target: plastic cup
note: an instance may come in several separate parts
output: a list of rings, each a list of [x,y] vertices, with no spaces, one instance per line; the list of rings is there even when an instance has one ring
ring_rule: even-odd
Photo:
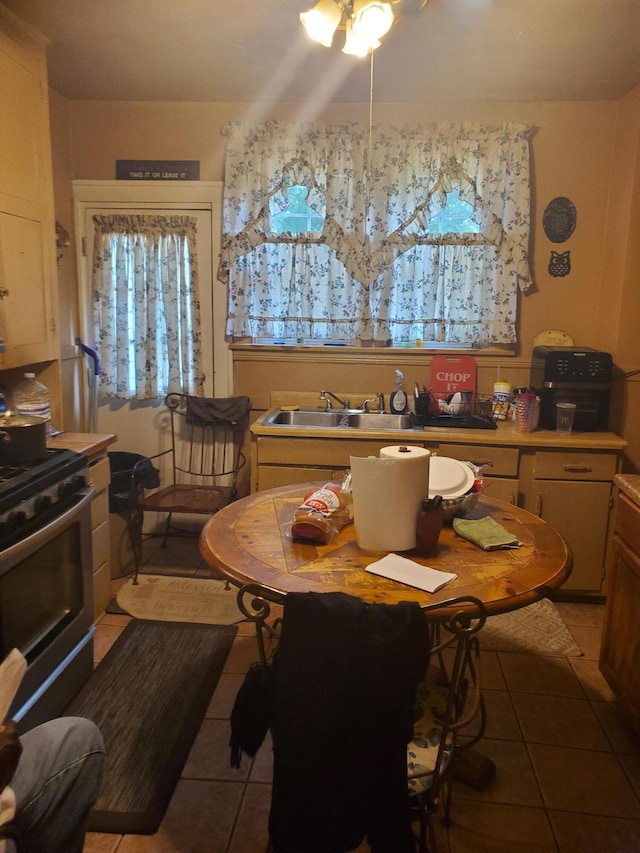
[[[521,433],[526,433],[534,431],[538,427],[539,409],[539,401],[534,394],[527,393],[523,394],[519,394],[515,396],[515,422],[517,431]]]
[[[567,402],[561,402],[556,404],[556,431],[560,433],[570,433],[572,432],[575,413],[576,408],[576,404]]]

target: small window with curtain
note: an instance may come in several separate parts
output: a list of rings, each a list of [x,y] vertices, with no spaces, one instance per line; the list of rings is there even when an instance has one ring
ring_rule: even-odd
[[[102,396],[139,400],[165,397],[168,392],[202,393],[203,381],[200,321],[200,308],[197,295],[196,219],[183,216],[106,215],[93,217],[95,233],[92,273],[92,298],[94,338],[101,365],[99,392]]]

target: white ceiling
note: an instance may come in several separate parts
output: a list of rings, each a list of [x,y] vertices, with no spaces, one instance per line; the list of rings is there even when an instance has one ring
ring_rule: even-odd
[[[342,55],[340,34],[331,50],[309,42],[299,22],[299,13],[313,5],[314,0],[2,0],[6,6],[49,38],[48,57],[50,86],[69,99],[250,102],[368,102],[371,70],[368,61]],[[376,102],[417,102],[439,99],[502,101],[553,100],[616,100],[640,83],[640,0],[430,0],[422,10],[420,0],[398,0],[399,18],[374,55],[374,98]]]

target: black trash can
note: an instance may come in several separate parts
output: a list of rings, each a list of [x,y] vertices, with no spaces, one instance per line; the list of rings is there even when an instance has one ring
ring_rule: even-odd
[[[141,526],[137,504],[145,489],[154,489],[160,485],[159,472],[148,458],[143,455],[135,453],[114,451],[107,454],[109,459],[111,479],[109,489],[110,534],[111,578],[119,578],[132,573],[139,567],[141,548]]]
[[[160,485],[159,472],[148,458],[140,454],[129,452],[108,452],[111,478],[109,489],[109,513],[120,513],[134,509],[137,505],[138,498],[142,495],[143,490],[156,488]]]

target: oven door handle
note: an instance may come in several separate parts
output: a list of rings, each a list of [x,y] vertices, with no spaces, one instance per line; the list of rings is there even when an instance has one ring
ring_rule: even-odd
[[[8,561],[15,556],[19,556],[27,550],[34,551],[49,541],[75,521],[88,507],[92,501],[96,492],[92,486],[77,494],[79,500],[50,522],[28,536],[2,551],[2,559]]]

